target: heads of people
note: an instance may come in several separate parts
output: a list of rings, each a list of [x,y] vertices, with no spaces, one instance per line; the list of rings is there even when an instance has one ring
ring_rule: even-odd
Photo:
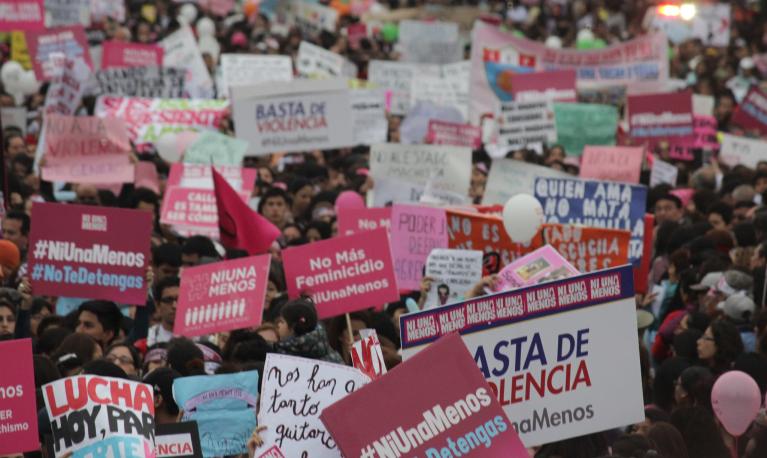
[[[85,302],[78,307],[76,332],[85,334],[91,337],[105,349],[113,340],[119,337],[121,322],[123,318],[123,314],[114,302],[101,300],[94,300]]]

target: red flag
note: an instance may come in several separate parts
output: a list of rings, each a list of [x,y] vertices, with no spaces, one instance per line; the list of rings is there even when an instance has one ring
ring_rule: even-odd
[[[280,230],[265,218],[250,208],[219,173],[214,168],[212,172],[214,187],[214,191],[217,204],[220,236],[221,243],[226,247],[246,250],[250,256],[267,252],[273,242],[280,234]]]

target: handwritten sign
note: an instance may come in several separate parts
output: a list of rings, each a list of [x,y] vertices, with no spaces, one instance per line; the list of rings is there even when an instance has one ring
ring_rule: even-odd
[[[163,65],[167,67],[184,69],[186,74],[185,91],[190,98],[211,98],[213,94],[213,82],[206,66],[199,48],[190,27],[182,26],[181,28],[164,38],[159,44],[164,49]]]
[[[639,183],[640,174],[645,152],[644,147],[606,146],[586,146],[583,151],[580,168],[580,177],[582,178],[614,181],[632,183]]]
[[[722,135],[722,144],[720,152],[720,157],[723,163],[732,166],[741,164],[754,169],[760,161],[767,161],[767,142],[760,140],[736,136],[724,133]]]
[[[546,241],[567,261],[580,272],[589,272],[623,265],[629,262],[629,250],[631,233],[625,230],[597,228],[563,224],[550,224],[544,224],[543,235]]]
[[[392,256],[394,261],[397,283],[400,290],[418,290],[426,259],[434,248],[446,248],[448,243],[445,214],[443,209],[421,206],[414,206],[397,204],[393,206],[391,221],[391,236]]]
[[[462,59],[463,53],[460,40],[458,23],[453,22],[406,20],[401,20],[399,24],[398,44],[402,47],[401,61],[406,62],[441,64],[453,63]]]
[[[450,145],[475,149],[481,147],[481,131],[479,127],[474,126],[467,124],[455,123],[431,119],[430,118],[427,132],[426,143],[438,145]]]
[[[553,143],[557,138],[557,130],[554,117],[553,106],[551,100],[528,102],[502,102],[498,123],[498,145],[508,148],[522,149],[532,144],[544,145]]]
[[[505,204],[512,196],[522,193],[533,195],[534,190],[534,182],[536,177],[557,177],[566,178],[572,176],[564,172],[554,169],[512,159],[494,159],[490,169],[482,201],[483,205]]]
[[[356,65],[346,59],[341,55],[306,41],[302,41],[299,46],[298,54],[296,58],[296,68],[298,72],[302,77],[311,78],[328,78],[341,77],[354,78],[358,75]]]
[[[73,59],[66,58],[64,59],[55,61],[56,70],[51,80],[45,101],[44,110],[46,114],[57,114],[69,116],[75,115],[76,111],[81,105],[82,97],[85,91],[86,85],[91,77],[91,70],[81,57]]]
[[[102,93],[119,96],[158,98],[182,98],[185,94],[185,87],[186,73],[185,69],[150,66],[143,67],[115,67],[101,70],[96,73],[96,78]]]
[[[436,248],[428,255],[425,265],[425,275],[433,280],[423,307],[427,308],[436,307],[463,300],[464,296],[473,286],[479,282],[482,276],[482,270],[483,252],[475,250],[440,249]]]
[[[386,117],[386,95],[384,89],[355,89],[350,91],[350,100],[353,118],[354,144],[359,145],[369,145],[386,142],[388,134],[388,120]]]
[[[269,55],[222,54],[221,59],[221,76],[219,92],[222,96],[229,97],[229,88],[235,85],[255,84],[276,81],[287,82],[293,80],[293,70],[292,61],[289,56]]]
[[[426,77],[437,78],[442,78],[442,69],[439,65],[431,64],[424,64],[393,61],[372,60],[368,67],[368,80],[391,92],[390,113],[397,115],[406,115],[410,107],[412,83],[414,79]]]

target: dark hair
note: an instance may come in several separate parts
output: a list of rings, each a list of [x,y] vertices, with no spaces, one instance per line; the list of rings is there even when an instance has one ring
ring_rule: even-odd
[[[563,457],[572,458],[591,458],[608,453],[608,444],[604,433],[600,432],[582,436],[575,437],[543,445],[534,456],[536,458],[559,458]]]
[[[167,264],[173,267],[181,267],[181,259],[182,249],[178,244],[170,243],[164,243],[152,248],[152,265],[160,267],[159,266],[163,264]]]
[[[688,458],[687,448],[680,432],[671,424],[667,422],[659,422],[652,425],[647,432],[647,437],[652,443],[661,458]]]
[[[80,333],[74,333],[67,336],[61,343],[53,354],[51,358],[62,374],[69,370],[82,365],[93,360],[95,350],[99,345],[93,338],[86,334]]]
[[[612,453],[616,456],[624,458],[644,458],[646,454],[652,447],[650,442],[645,436],[638,434],[624,434],[615,440],[612,446]]]
[[[53,313],[53,307],[48,301],[41,297],[34,297],[29,312],[30,315],[34,315],[41,312],[43,309],[47,309],[51,313]]]
[[[107,377],[129,379],[129,378],[125,371],[120,367],[102,358],[90,361],[82,365],[83,373],[86,374],[97,375]]]
[[[52,382],[61,378],[61,374],[49,357],[45,355],[34,354],[33,357],[34,378],[36,391],[36,400],[37,410],[44,409],[45,405],[41,387],[46,384]]]
[[[36,352],[47,355],[52,356],[62,341],[68,336],[74,332],[66,326],[53,325],[46,328],[42,333],[38,334],[38,339],[36,343]]]
[[[744,222],[736,225],[732,228],[732,231],[736,241],[736,245],[740,247],[749,247],[758,245],[756,232],[754,226],[749,222]]]
[[[680,387],[684,390],[687,395],[687,406],[700,406],[705,408],[710,411],[711,407],[710,396],[715,378],[709,369],[701,366],[693,366],[686,369],[680,374],[679,379]]]
[[[262,336],[257,333],[249,339],[238,343],[234,348],[231,354],[232,361],[242,364],[242,363],[257,362],[264,362],[267,354],[271,351],[271,347]]]
[[[170,276],[164,278],[158,282],[154,286],[153,291],[155,302],[159,302],[161,300],[163,291],[168,288],[175,287],[180,287],[180,281],[179,277],[174,276]]]
[[[79,307],[77,317],[84,311],[87,311],[95,315],[105,331],[113,331],[116,338],[119,333],[121,324],[123,317],[122,313],[115,303],[111,301],[101,300],[93,300],[82,303]]]
[[[720,215],[725,223],[729,225],[732,220],[733,211],[731,206],[721,201],[718,201],[709,205],[706,212],[707,216],[713,213]]]
[[[204,355],[201,349],[192,341],[186,338],[180,337],[171,340],[168,345],[167,352],[167,360],[170,367],[179,372],[182,376],[201,375],[205,375],[204,368]]]
[[[282,263],[279,261],[272,259],[270,263],[270,267],[269,271],[268,280],[275,284],[279,292],[284,292],[286,289],[286,284],[284,271]]]
[[[687,329],[673,337],[672,347],[673,347],[675,355],[688,361],[693,364],[698,362],[697,345],[697,340],[701,337],[702,333],[700,330],[694,329]]]
[[[295,336],[300,336],[308,333],[314,330],[318,324],[318,319],[316,309],[312,303],[305,299],[298,299],[289,302],[282,307],[280,312],[281,316],[286,322],[288,326],[293,332]]]
[[[268,199],[277,197],[283,199],[287,207],[290,207],[292,201],[289,194],[281,188],[277,187],[271,187],[265,191],[258,203],[258,213],[261,214],[263,213],[263,209]]]
[[[690,363],[686,360],[678,357],[673,357],[664,361],[657,370],[655,378],[653,382],[653,397],[655,405],[666,411],[671,411],[673,405],[674,397],[675,383],[680,374],[689,367]]]
[[[157,194],[153,191],[147,188],[139,187],[134,190],[131,196],[130,207],[134,209],[137,208],[140,202],[143,202],[151,204],[157,209],[159,210],[159,199]]]
[[[131,343],[124,341],[112,343],[104,352],[104,356],[106,357],[112,349],[119,347],[127,348],[132,357],[133,363],[134,368],[138,371],[142,368],[142,362],[141,355],[135,347]]]
[[[671,423],[682,434],[689,456],[696,458],[729,458],[730,454],[722,439],[721,435],[711,412],[701,406],[677,408],[671,415]]]
[[[730,369],[732,364],[735,360],[743,351],[743,344],[738,330],[736,326],[727,320],[716,320],[710,324],[710,326],[716,347],[716,351],[712,365],[712,369],[715,374],[722,373]]]
[[[21,221],[21,227],[20,231],[22,235],[26,236],[29,234],[31,221],[29,215],[24,212],[16,210],[11,210],[5,215],[5,219],[13,219]]]
[[[332,232],[332,226],[326,222],[317,220],[312,220],[306,227],[305,234],[308,234],[309,229],[314,229],[318,231],[322,239],[323,240],[330,239]]]
[[[759,353],[750,352],[741,354],[734,362],[733,369],[744,372],[753,378],[759,387],[762,398],[764,398],[765,393],[767,390],[767,356]]]
[[[675,195],[669,193],[660,196],[654,201],[656,205],[659,201],[664,200],[671,201],[677,208],[678,209],[682,209],[683,205],[681,199]]]
[[[195,254],[201,257],[205,257],[218,258],[219,256],[214,244],[209,237],[198,235],[194,235],[185,240],[181,248],[181,254],[192,255],[190,254]]]

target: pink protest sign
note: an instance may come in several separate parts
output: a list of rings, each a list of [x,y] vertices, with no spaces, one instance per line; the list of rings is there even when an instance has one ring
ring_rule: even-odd
[[[685,92],[654,94],[629,95],[627,108],[629,116],[630,136],[636,140],[645,141],[654,144],[661,140],[680,141],[687,139],[692,140],[694,134],[692,102],[691,92]]]
[[[153,162],[145,161],[141,161],[135,164],[135,177],[134,184],[136,188],[142,187],[151,190],[157,194],[161,194],[160,187],[159,177],[156,166]]]
[[[55,75],[56,69],[61,67],[60,62],[67,58],[71,59],[82,58],[91,69],[93,68],[86,35],[83,27],[79,25],[34,31],[28,31],[25,35],[29,53],[32,58],[35,74],[38,80],[45,81],[52,79]]]
[[[242,328],[257,326],[261,323],[265,295],[270,263],[270,255],[257,256],[242,258],[184,269],[181,278],[180,292],[174,328],[174,334],[190,337]]]
[[[559,102],[576,102],[576,71],[572,69],[566,70],[560,70],[543,72],[523,73],[514,73],[510,75],[512,96],[515,101],[526,102],[550,99]]]
[[[320,318],[323,319],[383,304],[399,298],[390,251],[389,239],[384,228],[349,236],[336,238],[287,249],[283,253],[283,259],[288,288],[289,297],[296,298],[303,294],[310,295],[315,303]]]
[[[610,146],[589,146],[584,146],[580,169],[580,178],[604,180],[639,184],[641,169],[644,156],[644,147]]]
[[[151,44],[131,43],[119,41],[106,41],[103,45],[101,69],[133,67],[162,66],[163,56],[164,51],[162,47]]]
[[[397,281],[397,286],[402,290],[419,290],[425,262],[432,249],[448,247],[448,238],[445,209],[430,207],[397,204],[393,206],[391,221],[391,243]]]
[[[117,118],[102,118],[86,116],[77,117],[49,114],[46,118],[44,126],[45,148],[45,162],[42,168],[43,178],[48,181],[58,181],[78,183],[101,183],[105,184],[133,182],[135,169],[129,158],[130,146],[127,129],[123,121]]]
[[[498,277],[497,291],[506,291],[565,278],[581,273],[574,267],[550,245],[546,245],[514,261],[501,270]]]
[[[41,203],[35,203],[33,207],[35,218],[31,228],[29,258],[29,272],[35,294],[111,300],[124,304],[142,305],[146,302],[147,286],[145,281],[146,269],[149,264],[149,253],[152,225],[152,214],[148,212],[105,207]]]
[[[6,367],[14,369],[0,372],[0,432],[0,455],[15,454],[39,449],[37,413],[31,339],[11,340],[0,342],[0,351],[6,363]]]
[[[344,456],[396,456],[391,447],[407,452],[406,456],[441,457],[454,456],[511,457],[527,457],[528,453],[460,336],[451,334],[440,339],[374,382],[364,386],[323,410],[320,417]],[[443,419],[437,428],[432,421],[435,417]],[[369,415],[381,411],[390,412],[386,415]],[[461,452],[453,454],[450,449],[456,451],[460,448]],[[449,379],[449,383],[434,383]]]
[[[346,27],[348,41],[352,49],[358,49],[360,45],[360,41],[367,36],[367,25],[362,22],[358,22],[360,23],[351,24]]]
[[[752,85],[742,102],[738,106],[732,116],[732,122],[746,129],[758,130],[761,135],[767,134],[767,94],[760,89],[757,85]]]
[[[426,143],[441,145],[447,145],[471,147],[475,149],[481,147],[481,128],[467,124],[455,123],[431,119],[429,121],[426,139]]]
[[[718,122],[714,116],[698,115],[694,115],[694,146],[697,148],[703,148],[715,150],[720,146],[717,138]]]
[[[338,233],[341,235],[351,235],[357,233],[383,228],[390,229],[391,221],[391,207],[383,207],[379,208],[338,209]]]
[[[44,28],[44,0],[2,0],[0,3],[0,30],[7,31],[22,30],[20,31],[38,30]]]

